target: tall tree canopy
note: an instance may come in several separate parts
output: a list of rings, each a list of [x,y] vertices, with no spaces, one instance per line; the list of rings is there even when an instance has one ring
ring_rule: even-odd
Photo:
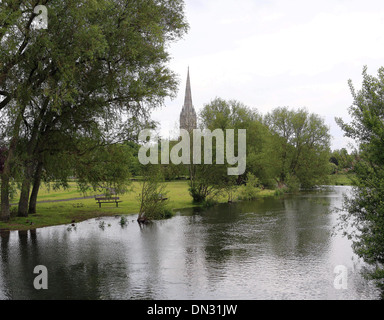
[[[287,187],[291,189],[296,189],[315,186],[326,182],[331,168],[329,163],[330,153],[330,136],[329,129],[325,124],[323,119],[317,114],[311,114],[305,109],[276,108],[264,116],[260,115],[257,111],[246,106],[240,102],[233,100],[226,101],[220,98],[216,98],[204,107],[200,113],[200,125],[211,130],[220,129],[247,129],[247,135],[247,168],[245,174],[237,180],[240,184],[250,174],[254,175],[262,185],[273,188],[277,185],[281,187]],[[225,177],[225,173],[221,175],[213,170],[207,170],[202,175],[202,181],[208,181],[212,186],[212,181],[219,183],[221,179],[224,183],[229,179]],[[213,181],[208,180],[211,175]]]
[[[175,94],[177,83],[175,74],[167,67],[170,57],[167,50],[170,43],[182,37],[188,28],[184,15],[182,0],[73,0],[65,1],[57,0],[31,1],[6,0],[0,2],[0,108],[2,123],[6,124],[2,129],[3,144],[7,147],[7,154],[2,172],[1,205],[2,219],[9,219],[9,183],[15,166],[22,166],[22,193],[19,205],[19,214],[25,214],[32,178],[40,163],[45,164],[44,152],[51,154],[83,154],[86,150],[118,142],[131,137],[133,131],[145,123],[151,110],[163,105],[164,98]],[[34,8],[38,5],[45,5],[48,10],[49,29],[36,28]]]
[[[234,129],[234,150],[236,154],[239,150],[238,141],[238,130],[243,129],[247,129],[250,134],[257,120],[261,118],[256,111],[249,108],[239,101],[233,100],[228,101],[220,98],[216,98],[204,106],[199,115],[200,125],[202,129],[208,129],[214,132],[218,129],[223,132],[223,136],[226,142],[226,129]],[[199,165],[194,165],[190,183],[190,192],[195,202],[202,202],[215,195],[222,190],[231,190],[237,183],[239,177],[235,176],[229,176],[226,168],[231,166],[227,161],[227,151],[225,147],[223,151],[226,164],[219,164],[214,161],[212,165],[203,164]],[[212,158],[216,160],[217,145],[218,138],[214,138],[212,148]],[[256,145],[258,137],[252,135],[253,141]],[[249,134],[247,134],[247,141],[249,141]],[[246,173],[241,176],[246,176]]]
[[[276,108],[265,116],[265,122],[274,135],[274,137],[269,145],[269,166],[275,170],[273,174],[276,180],[281,185],[288,184],[296,185],[299,187],[312,187],[318,184],[324,183],[330,171],[329,165],[330,151],[330,138],[329,129],[325,124],[323,119],[319,116],[315,114],[311,114],[305,109],[292,110],[285,107],[283,108]]]

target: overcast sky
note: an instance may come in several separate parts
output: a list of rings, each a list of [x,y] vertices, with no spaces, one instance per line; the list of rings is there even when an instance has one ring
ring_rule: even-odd
[[[348,107],[353,103],[347,80],[352,79],[356,88],[360,88],[363,68],[367,64],[369,74],[376,75],[379,68],[384,65],[384,1],[379,0],[206,0],[186,0],[185,12],[190,26],[189,33],[181,40],[171,46],[170,51],[172,55],[171,67],[180,77],[180,88],[176,99],[166,101],[166,107],[154,113],[153,118],[161,123],[161,135],[166,136],[177,128],[181,109],[184,101],[185,84],[188,66],[190,70],[193,103],[197,113],[205,105],[216,97],[238,100],[264,114],[276,107],[283,106],[295,108],[303,107],[322,116],[331,129],[333,149],[346,147],[350,140],[343,138],[343,134],[334,121],[335,116],[349,120]]]

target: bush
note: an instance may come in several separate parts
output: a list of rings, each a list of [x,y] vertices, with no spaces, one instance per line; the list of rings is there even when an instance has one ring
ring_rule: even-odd
[[[168,203],[168,199],[166,199],[167,192],[165,191],[166,185],[163,181],[163,177],[159,167],[154,166],[148,168],[143,178],[141,190],[141,194],[139,195],[140,207],[139,220],[157,220],[169,218],[172,216],[172,211],[167,207]]]
[[[240,186],[239,194],[239,199],[242,200],[253,200],[257,198],[261,190],[259,179],[251,173],[247,173],[247,179],[246,184],[241,187]]]
[[[281,196],[285,194],[285,189],[283,188],[281,189],[277,189],[274,191],[274,195],[277,196]]]
[[[192,198],[194,203],[203,203],[206,199],[206,195],[200,191],[201,188],[194,187],[190,187],[189,190],[189,192]]]

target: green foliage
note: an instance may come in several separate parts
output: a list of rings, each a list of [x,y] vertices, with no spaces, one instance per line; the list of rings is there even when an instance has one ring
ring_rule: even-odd
[[[17,207],[11,207],[10,212],[10,217],[12,218],[16,217],[18,212]]]
[[[238,184],[237,183],[238,177],[234,176],[228,176],[227,179],[224,179],[223,182],[221,189],[221,193],[225,195],[226,196],[229,203],[233,202],[235,200],[234,198],[238,188]]]
[[[216,98],[209,103],[204,106],[199,115],[201,121],[201,125],[205,128],[212,130],[219,129],[225,130],[226,129],[242,129],[247,128],[252,125],[254,121],[262,119],[256,111],[249,108],[242,103],[235,100],[231,100],[227,101],[220,98]]]
[[[127,225],[128,223],[127,217],[123,216],[121,216],[119,223],[121,227],[123,227]]]
[[[347,150],[343,148],[339,150],[334,150],[331,154],[330,162],[334,164],[336,166],[336,170],[335,173],[343,171],[346,172],[353,171],[355,163],[356,163],[358,157],[357,153],[355,153],[349,154]]]
[[[185,166],[183,166],[175,165],[171,163],[168,165],[162,165],[162,169],[165,180],[168,181],[177,180],[187,176],[188,175],[188,171],[187,171]]]
[[[298,179],[294,183],[290,182],[296,187],[298,182],[302,188],[308,188],[325,182],[327,178],[329,171],[330,136],[328,127],[324,124],[324,120],[315,114],[310,114],[305,109],[291,110],[287,108],[277,108],[265,116],[265,123],[273,133],[266,151],[269,157],[265,162],[272,168],[270,174],[274,176],[279,186],[283,186],[287,183],[287,179]]]
[[[256,176],[249,172],[247,175],[246,181],[245,185],[241,186],[239,192],[239,199],[242,200],[255,200],[258,196],[261,190],[260,185],[259,179]]]
[[[139,150],[141,146],[139,144],[132,141],[125,141],[124,144],[126,147],[126,151],[130,156],[129,163],[126,163],[127,166],[128,164],[129,170],[132,176],[137,176],[141,174],[143,165],[139,162],[138,156]]]
[[[279,197],[284,195],[285,193],[286,192],[282,189],[276,189],[274,192],[274,196],[278,196]]]
[[[285,188],[285,192],[294,193],[300,191],[301,187],[301,183],[298,177],[289,175],[286,178],[285,182],[286,186]]]
[[[227,193],[229,201],[232,201],[234,188],[237,183],[248,180],[247,185],[240,188],[240,199],[254,199],[263,187],[274,188],[279,187],[285,192],[296,192],[302,188],[307,188],[326,183],[331,169],[329,164],[330,154],[330,138],[329,129],[318,115],[309,113],[304,109],[295,110],[286,108],[277,108],[263,117],[256,111],[249,108],[238,101],[216,98],[204,107],[200,114],[200,120],[202,127],[212,130],[219,129],[247,129],[247,164],[246,173],[230,182],[224,178],[225,173],[215,173],[215,166],[210,166],[212,171],[208,169],[198,168],[203,173],[199,175],[197,171],[195,181],[190,190],[194,201],[204,201],[206,192],[214,190],[220,190]]]
[[[189,184],[189,191],[194,203],[202,203],[209,198],[214,199],[220,194],[228,177],[227,172],[226,166],[222,165],[205,165],[192,165],[192,170],[193,170]]]
[[[333,163],[335,162],[330,162],[330,172],[328,173],[332,174],[336,174],[338,170],[338,168],[337,164]]]
[[[9,199],[13,200],[16,199],[17,193],[17,184],[13,181],[11,181],[9,189]]]
[[[203,188],[203,184],[201,183],[198,184],[193,186],[191,186],[188,188],[189,192],[192,198],[194,203],[203,203],[205,200],[207,196],[206,193],[208,193],[204,190],[207,188]]]
[[[383,284],[384,276],[384,200],[384,125],[383,121],[384,115],[384,68],[379,69],[377,77],[369,75],[364,67],[362,89],[356,92],[350,80],[350,87],[354,101],[349,110],[353,122],[347,125],[340,117],[336,120],[347,136],[356,140],[359,144],[359,154],[360,158],[355,167],[356,177],[354,181],[356,185],[353,189],[352,195],[344,200],[344,208],[346,213],[341,216],[341,224],[346,235],[353,240],[353,250],[368,263],[375,267],[375,271],[370,275]]]
[[[189,172],[187,166],[181,165],[176,165],[171,162],[168,164],[163,164],[161,167],[162,172],[165,179],[165,180],[170,181],[178,179],[188,176]],[[171,156],[171,152],[172,148],[180,141],[168,141],[169,145],[169,159]],[[163,152],[159,150],[159,163],[161,163],[161,152]]]
[[[162,174],[160,165],[147,165],[143,173],[143,179],[141,183],[141,192],[139,195],[140,208],[139,217],[139,222],[141,219],[150,220],[155,220],[166,219],[172,217],[172,211],[168,207],[169,200],[167,197],[166,185]]]
[[[356,175],[354,173],[352,174],[335,174],[330,176],[330,178],[329,185],[334,185],[351,186],[355,185],[355,179]]]
[[[263,138],[260,133],[264,128],[261,124],[260,120],[261,118],[257,112],[249,108],[240,102],[233,100],[226,101],[220,98],[216,98],[209,103],[205,105],[199,116],[202,127],[207,129],[214,130],[219,129],[223,130],[230,129],[235,129],[235,139],[234,150],[238,149],[237,129],[247,129],[247,160],[252,153],[257,154],[260,150],[260,145]],[[194,172],[192,176],[190,191],[192,197],[195,202],[203,202],[209,198],[215,199],[219,194],[226,193],[229,202],[233,201],[234,195],[237,185],[238,177],[232,176],[228,176],[227,169],[230,165],[229,164],[219,165],[214,162],[212,165],[200,165],[194,166]],[[214,145],[212,154],[214,160],[216,157],[216,150]]]
[[[8,185],[11,178],[10,166],[17,161],[16,171],[24,174],[22,185],[24,198],[28,200],[28,192],[37,163],[43,163],[46,180],[59,180],[64,184],[69,175],[76,170],[86,175],[83,168],[76,168],[77,164],[82,165],[94,156],[93,148],[98,145],[110,145],[129,139],[141,126],[145,126],[151,110],[164,105],[164,99],[175,94],[177,86],[176,75],[167,67],[170,57],[168,50],[170,43],[182,37],[188,28],[184,15],[184,4],[183,0],[161,1],[148,0],[144,1],[85,0],[71,1],[48,0],[43,2],[49,9],[49,26],[47,30],[34,29],[34,2],[10,0],[0,2],[0,104],[1,120],[0,135],[8,143],[9,155],[4,166],[7,170],[2,173],[2,198],[8,197]],[[105,182],[106,177],[116,176],[110,170],[116,173],[117,169],[109,165],[108,172],[102,173],[104,169],[99,167],[90,168],[95,174],[95,178],[86,177],[94,186],[98,176]],[[5,217],[8,209],[3,201]],[[101,158],[101,162],[110,161]],[[130,171],[137,171],[136,166]],[[53,163],[60,163],[57,167]]]
[[[85,192],[89,190],[89,184],[95,190],[113,190],[113,193],[118,194],[122,194],[126,193],[131,182],[130,177],[131,179],[129,164],[132,158],[129,148],[125,145],[111,145],[109,146],[97,148],[85,156],[80,157],[76,166],[76,175],[78,179],[78,183],[81,191]]]

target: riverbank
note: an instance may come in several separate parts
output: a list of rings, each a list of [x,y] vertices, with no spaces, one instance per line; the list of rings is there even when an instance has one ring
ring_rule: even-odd
[[[120,195],[121,202],[117,208],[115,204],[102,204],[102,208],[100,208],[93,197],[101,193],[98,191],[90,193],[85,196],[78,191],[77,186],[75,182],[70,182],[68,189],[53,190],[46,187],[42,187],[38,198],[37,214],[30,215],[26,218],[12,216],[9,222],[0,222],[0,230],[26,230],[58,225],[70,224],[79,222],[94,218],[121,215],[136,215],[139,210],[139,203],[138,199],[140,182],[134,181],[131,186],[132,190],[128,193],[124,195]],[[169,200],[169,208],[175,212],[180,209],[201,206],[193,203],[188,190],[188,181],[183,181],[173,181],[167,183],[167,188]],[[330,176],[329,185],[338,185],[344,186],[353,185],[354,174],[339,174]],[[259,193],[259,198],[272,196],[275,194],[275,190],[264,190]],[[223,197],[218,200],[222,203],[226,202],[226,198]],[[12,206],[12,211],[16,212],[16,206]],[[17,197],[11,202],[17,202]]]
[[[26,230],[52,226],[76,223],[94,218],[121,215],[137,215],[139,208],[138,196],[140,191],[139,184],[141,183],[134,181],[131,186],[132,190],[127,194],[119,196],[122,201],[117,208],[115,204],[103,204],[101,209],[93,197],[101,192],[99,191],[87,194],[85,198],[77,189],[76,183],[70,183],[69,188],[65,190],[50,190],[45,187],[41,190],[38,200],[37,213],[25,218],[12,216],[10,222],[0,222],[0,229],[11,230]],[[173,181],[167,183],[167,187],[169,202],[169,208],[175,212],[180,209],[201,206],[192,202],[192,200],[189,194],[187,181]],[[274,190],[262,190],[259,195],[261,197],[274,196]],[[221,197],[218,202],[226,202],[225,197]],[[12,211],[16,211],[16,206],[12,206]],[[18,201],[16,199],[10,202]]]
[[[330,175],[329,180],[330,180],[329,185],[344,186],[353,186],[354,184],[355,174],[351,173],[349,174],[338,174]]]

